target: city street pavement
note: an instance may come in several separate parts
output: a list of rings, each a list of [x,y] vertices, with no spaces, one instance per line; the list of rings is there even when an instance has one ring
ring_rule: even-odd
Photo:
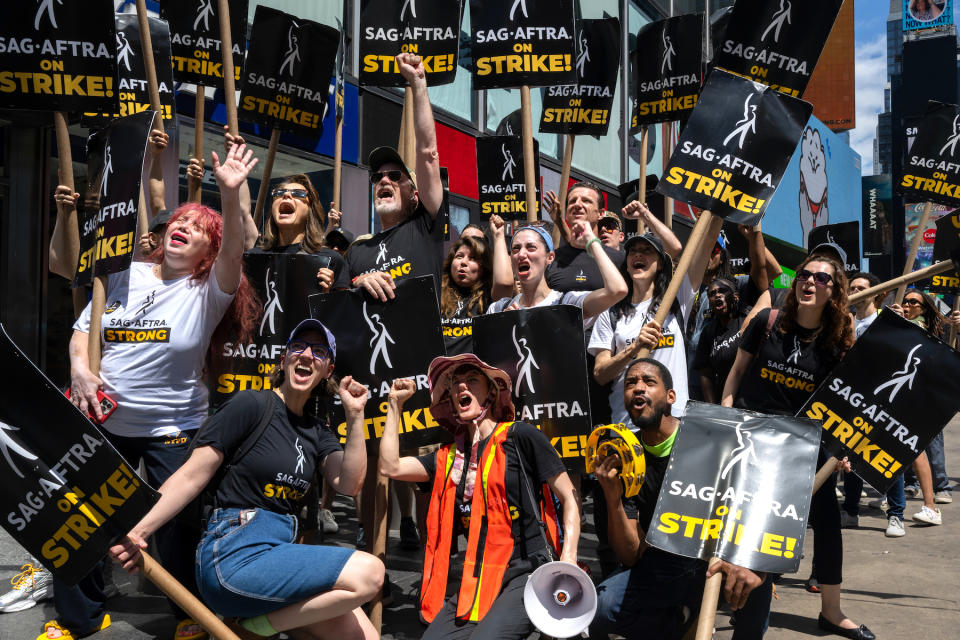
[[[919,499],[907,499],[906,537],[897,539],[885,538],[886,520],[881,512],[866,505],[879,496],[867,486],[870,496],[862,501],[859,529],[844,529],[844,577],[842,603],[845,613],[858,623],[866,624],[880,639],[922,638],[926,640],[954,640],[960,627],[960,574],[957,570],[956,550],[960,537],[960,492],[956,504],[940,505],[945,523],[938,527],[927,527],[910,522],[908,517],[923,504]],[[140,593],[140,580],[114,568],[114,576],[122,594],[108,602],[113,625],[91,638],[98,640],[121,640],[173,639],[175,624],[162,597]],[[803,585],[810,573],[812,534],[805,537],[805,556],[798,574],[784,576],[777,586],[778,601],[774,599],[767,640],[827,636],[816,627],[820,596],[806,592]],[[421,553],[400,550],[396,531],[392,531],[388,545],[388,569],[393,601],[384,609],[384,638],[403,640],[420,637],[422,633],[415,608]],[[56,617],[51,600],[26,611],[0,615],[0,640],[33,640],[42,630],[43,622]],[[27,559],[23,550],[4,532],[0,532],[0,580],[11,577]],[[953,485],[960,481],[960,418],[955,418],[946,429],[947,469]],[[352,501],[339,500],[334,509],[342,529],[327,542],[347,546],[356,538]],[[580,555],[599,576],[592,524],[585,525]],[[727,640],[732,637],[729,612],[721,608],[716,620],[716,640]],[[593,505],[587,504],[586,511],[591,514]]]

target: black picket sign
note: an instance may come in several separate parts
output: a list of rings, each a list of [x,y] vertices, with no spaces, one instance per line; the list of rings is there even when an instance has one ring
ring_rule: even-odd
[[[810,230],[807,240],[807,248],[810,250],[822,243],[832,243],[838,245],[846,254],[847,259],[844,268],[847,273],[860,271],[861,267],[860,252],[860,223],[855,221],[817,226]]]
[[[823,447],[839,458],[848,457],[854,471],[881,493],[885,493],[897,475],[906,469],[955,415],[960,394],[960,354],[932,336],[928,332],[886,308],[855,343],[840,363],[816,390],[798,414],[822,422]]]
[[[803,96],[844,0],[737,0],[725,28],[714,59],[716,65],[794,97]]]
[[[638,57],[635,69],[636,111],[637,125],[680,120],[689,116],[696,104],[701,89],[703,73],[702,51],[703,31],[703,14],[687,14],[644,25],[637,35],[637,49],[644,54]]]
[[[398,87],[406,86],[407,82],[399,72],[395,57],[402,52],[415,53],[421,57],[428,85],[435,86],[450,83],[455,79],[458,61],[460,38],[461,2],[456,0],[362,0],[360,18],[360,64],[359,80],[361,86]]]
[[[344,290],[308,296],[311,317],[318,319],[334,334],[337,342],[336,372],[340,376],[351,376],[369,389],[370,396],[366,406],[364,428],[369,450],[376,451],[384,428],[389,390],[394,378],[408,378],[416,380],[417,390],[405,404],[401,424],[400,447],[416,447],[450,441],[449,433],[439,426],[430,413],[430,394],[426,374],[432,358],[445,354],[434,280],[430,275],[402,280],[397,286],[394,299],[384,303],[373,299],[362,290]],[[346,425],[342,417],[332,422],[342,440],[346,434]],[[339,404],[332,412],[343,414]]]
[[[927,110],[920,124],[903,166],[903,174],[898,183],[899,192],[915,201],[930,201],[960,209],[960,156],[958,150],[960,139],[960,105],[929,101]]]
[[[609,125],[620,66],[620,24],[617,18],[587,19],[579,21],[580,31],[578,37],[576,66],[578,79],[576,84],[550,86],[544,89],[542,114],[539,129],[541,133],[552,133],[582,135],[606,135]]]
[[[335,62],[335,117],[338,122],[342,121],[344,116],[345,88],[346,84],[345,75],[346,37],[342,25],[339,20],[337,22],[340,34]]]
[[[104,436],[17,347],[0,324],[0,357],[5,364],[0,375],[0,449],[7,464],[0,499],[3,528],[60,580],[72,586],[93,569],[114,542],[127,533],[149,510],[159,497],[130,467]]]
[[[523,167],[524,160],[522,138],[515,136],[493,136],[476,139],[478,182],[482,217],[486,219],[495,214],[506,220],[526,220],[526,186]],[[540,206],[540,174],[538,141],[534,140],[535,174],[535,183],[537,190],[535,200],[538,214]]]
[[[141,45],[137,14],[116,14],[116,45],[115,50],[117,66],[119,94],[119,111],[112,113],[84,113],[81,121],[85,127],[103,127],[114,119],[150,110],[151,105]],[[175,116],[175,99],[172,69],[170,34],[167,22],[156,18],[148,18],[160,99],[164,121],[172,121]]]
[[[809,420],[785,416],[773,416],[705,403],[690,401],[682,419],[646,539],[653,546],[678,555],[705,560],[715,557],[755,571],[791,574],[799,569],[810,504],[819,446],[816,424]]]
[[[577,83],[577,47],[573,0],[470,0],[473,63],[472,76],[474,90],[508,87],[565,85]]]
[[[513,398],[518,420],[537,425],[549,438],[570,472],[584,472],[584,453],[587,438],[592,429],[581,309],[570,305],[556,305],[480,316],[474,318],[474,352],[482,360],[505,371],[513,382]]]
[[[118,109],[119,92],[117,80],[116,37],[113,0],[44,0],[40,2],[5,1],[0,9],[0,108],[61,111],[114,112]]]
[[[933,262],[951,259],[951,254],[960,250],[960,212],[953,212],[938,219],[936,223],[936,234],[933,252]],[[960,294],[960,272],[954,270],[933,276],[927,288],[929,292],[939,294]]]
[[[129,269],[137,241],[138,210],[144,157],[148,138],[156,112],[145,111],[114,120],[90,136],[87,143],[88,173],[87,189],[80,206],[80,252],[74,284],[78,286],[90,283],[95,276],[103,276]]]
[[[284,12],[257,4],[244,71],[244,84],[238,110],[241,119],[292,132],[302,137],[315,140],[321,136],[323,123],[340,35],[336,29],[319,23],[295,17]]]
[[[861,179],[862,201],[863,257],[871,257],[889,255],[892,249],[892,213],[893,209],[891,180],[889,175],[865,176]]]
[[[220,87],[223,83],[223,79],[220,26],[217,0],[198,0],[194,3],[181,0],[161,0],[160,6],[161,14],[169,23],[172,52],[173,74],[177,81],[202,85]],[[241,81],[246,45],[246,31],[248,8],[248,0],[229,0],[230,23],[235,81]]]
[[[734,222],[757,226],[802,136],[804,127],[812,112],[812,105],[717,68],[710,75],[696,107],[683,131],[656,190],[663,195],[701,208]]]

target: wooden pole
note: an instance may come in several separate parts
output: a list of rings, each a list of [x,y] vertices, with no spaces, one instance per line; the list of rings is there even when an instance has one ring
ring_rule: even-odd
[[[665,165],[667,160],[672,156],[673,148],[673,135],[674,123],[672,122],[666,124],[667,133],[665,136],[664,149]],[[672,224],[675,207],[674,198],[664,198],[664,221],[668,229],[672,229]]]
[[[641,129],[640,156],[640,173],[638,183],[638,200],[641,204],[646,205],[646,171],[648,152],[647,154],[648,144],[648,125],[643,125]],[[639,234],[645,233],[645,225],[642,218],[637,218],[637,229]]]
[[[278,146],[280,134],[280,129],[274,128],[271,133],[266,159],[263,165],[261,181],[254,212],[254,221],[258,230],[261,230],[262,217],[266,199],[268,194],[273,165]]]
[[[55,131],[58,150],[60,184],[67,186],[71,191],[71,195],[75,190],[75,183],[72,162],[72,150],[70,144],[67,116],[62,112],[54,112]],[[74,277],[79,258],[80,246],[78,215],[75,205],[64,219],[60,220],[67,242],[67,255],[63,258],[72,266],[71,279]],[[85,292],[83,287],[73,287],[72,292],[72,298],[75,318],[80,316],[86,304]],[[58,216],[60,215],[58,206]]]
[[[332,195],[334,209],[340,210],[341,188],[342,158],[342,137],[343,123],[342,119],[338,119],[336,125],[335,137],[334,158],[333,197]]]
[[[952,270],[955,266],[951,260],[944,260],[930,266],[890,280],[852,295],[848,299],[849,304],[855,304],[860,301],[871,298],[878,295],[889,291],[897,287],[927,278],[942,273]]]
[[[521,87],[521,110],[524,175],[526,196],[526,204],[527,222],[533,222],[538,219],[536,202],[535,165],[532,123],[530,88],[526,85]],[[565,204],[561,202],[561,209]]]
[[[718,571],[715,575],[706,580],[696,631],[695,640],[711,640],[713,633],[713,629],[715,620],[718,601],[723,578],[723,573]],[[710,567],[722,561],[717,557],[712,557],[709,562]]]
[[[560,229],[560,225],[566,225],[565,213],[569,184],[569,180],[573,154],[575,145],[575,135],[571,134],[567,134],[565,138],[563,161],[561,171],[560,182],[558,196],[558,203],[560,210],[560,217],[559,224],[554,228],[552,236],[555,248],[559,246],[560,240],[565,236]]]
[[[196,84],[195,115],[194,148],[193,157],[199,161],[202,169],[204,164],[203,135],[203,131],[205,116],[205,98],[204,87]],[[201,203],[202,187],[202,179],[198,179],[188,178],[188,200],[197,203]]]
[[[220,29],[220,33],[224,87],[224,99],[227,115],[227,122],[230,134],[234,136],[238,135],[238,126],[235,85],[235,71],[233,57],[233,46],[230,19],[229,0],[218,0],[218,14]]]
[[[164,131],[163,114],[159,93],[159,89],[153,52],[152,39],[150,32],[145,0],[136,0],[136,5],[140,38],[148,90],[152,109],[159,112],[161,117],[157,129]]]
[[[913,267],[925,229],[929,219],[932,209],[933,202],[927,202],[924,206],[917,229],[912,240],[909,251],[902,275],[908,275],[913,271]],[[902,301],[906,292],[906,283],[898,288],[895,298],[895,303],[899,305]]]
[[[385,552],[387,533],[387,513],[389,506],[389,480],[377,471],[374,501],[374,521],[372,554],[385,561]],[[369,620],[379,636],[382,624],[382,590],[371,602],[369,614]]]

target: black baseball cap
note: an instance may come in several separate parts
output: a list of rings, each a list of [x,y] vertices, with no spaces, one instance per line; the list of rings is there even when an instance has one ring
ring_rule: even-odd
[[[326,233],[326,241],[328,245],[344,243],[344,248],[346,248],[355,241],[355,236],[351,231],[339,226],[333,228]]]
[[[158,232],[167,225],[173,213],[172,211],[166,209],[162,209],[151,219],[147,230],[152,233]]]
[[[384,146],[376,148],[370,152],[367,163],[370,171],[374,172],[378,171],[384,164],[391,163],[398,164],[405,175],[414,183],[413,174],[406,165],[400,155],[395,148]]]
[[[630,237],[624,244],[623,249],[624,253],[629,253],[632,247],[641,242],[646,242],[654,248],[658,255],[661,261],[672,275],[673,262],[671,258],[664,249],[661,239],[656,235],[650,232]]]
[[[830,242],[824,242],[817,245],[808,252],[808,256],[815,254],[826,254],[835,253],[840,262],[842,267],[846,270],[847,258],[846,252],[837,244]]]

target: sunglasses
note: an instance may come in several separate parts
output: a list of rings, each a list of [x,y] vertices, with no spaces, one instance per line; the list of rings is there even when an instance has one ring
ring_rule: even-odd
[[[806,269],[802,269],[796,273],[795,281],[801,283],[805,283],[808,279],[812,277],[816,286],[819,287],[825,287],[833,282],[833,278],[830,274],[823,272],[812,272]]]
[[[924,303],[921,300],[917,299],[907,299],[903,301],[902,306],[920,306]]]
[[[295,198],[304,199],[308,199],[308,192],[304,189],[292,189],[276,188],[271,192],[272,198],[282,198],[286,194],[288,194]]]
[[[310,348],[314,359],[321,360],[328,358],[330,353],[329,348],[325,345],[321,343],[312,343],[301,340],[293,340],[288,343],[287,349],[290,353],[298,355],[302,354],[307,348]]]
[[[381,172],[379,171],[370,173],[370,178],[371,184],[377,184],[386,176],[390,181],[398,183],[405,175],[401,170],[391,170],[389,171]]]

